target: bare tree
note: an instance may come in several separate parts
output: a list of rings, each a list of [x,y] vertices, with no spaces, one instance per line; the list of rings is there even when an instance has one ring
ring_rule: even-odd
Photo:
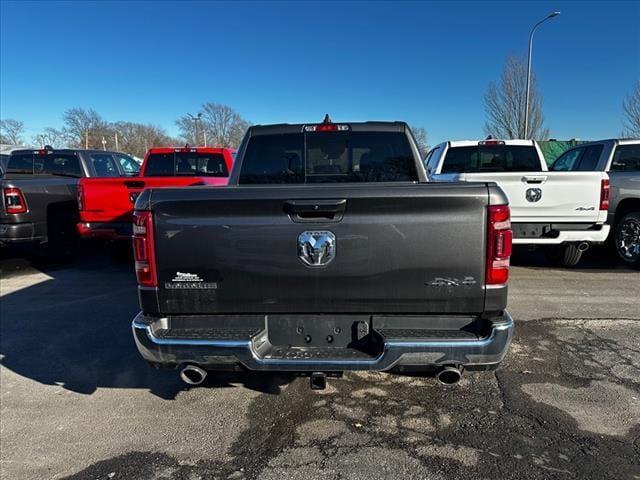
[[[73,108],[66,111],[63,116],[64,125],[63,131],[70,146],[80,148],[102,148],[102,136],[110,136],[109,126],[96,111],[92,109]]]
[[[411,132],[412,130],[413,135],[421,154],[421,157],[424,158],[428,152],[429,148],[427,141],[427,133],[425,129],[421,127],[411,127]]]
[[[115,145],[115,135],[118,134],[118,149],[122,151],[140,157],[144,157],[148,148],[166,146],[164,147],[176,146],[181,142],[177,139],[171,138],[161,127],[130,122],[121,121],[109,125],[113,132],[109,140],[110,145]]]
[[[64,132],[60,130],[53,128],[47,127],[39,134],[32,136],[32,143],[35,145],[39,145],[43,148],[46,144],[55,148],[60,148],[66,145],[66,140]]]
[[[640,138],[640,81],[637,81],[629,95],[623,100],[624,124],[624,129],[622,135],[625,137],[636,138]]]
[[[499,83],[491,82],[484,96],[485,110],[487,118],[485,125],[485,133],[496,138],[512,139],[517,138],[527,138],[540,140],[548,138],[549,130],[544,127],[544,118],[542,110],[542,97],[538,90],[535,75],[531,79],[528,132],[524,132],[524,120],[526,89],[527,63],[524,57],[510,56],[505,60]]]
[[[0,121],[0,143],[5,144],[16,145],[20,145],[24,142],[22,136],[24,132],[24,123],[20,121],[13,119],[5,119]]]
[[[202,107],[202,116],[198,126],[198,143],[203,142],[204,132],[206,132],[207,142],[210,146],[234,147],[238,146],[250,124],[245,120],[231,107],[224,105],[212,103],[205,103]],[[187,115],[185,115],[176,120],[176,123],[184,140],[188,143],[192,142],[195,136],[195,123],[193,119]]]

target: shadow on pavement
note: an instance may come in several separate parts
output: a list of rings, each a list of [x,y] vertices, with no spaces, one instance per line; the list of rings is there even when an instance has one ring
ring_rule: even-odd
[[[578,265],[571,267],[563,267],[553,263],[545,254],[542,248],[531,249],[525,246],[514,246],[514,250],[511,259],[511,265],[515,266],[545,269],[576,270],[589,270],[613,272],[627,272],[634,271],[622,263],[611,249],[604,245],[598,245],[596,246],[591,246],[584,254]]]
[[[101,248],[91,248],[76,257],[59,262],[43,261],[36,256],[21,259],[4,252],[0,258],[0,271],[3,295],[0,299],[0,364],[19,375],[47,385],[57,385],[77,393],[91,394],[99,388],[127,388],[148,389],[162,399],[174,399],[179,392],[191,388],[182,383],[177,372],[151,369],[139,356],[131,334],[130,323],[139,309],[134,271],[130,261],[114,262],[113,258]],[[279,393],[280,386],[288,381],[286,377],[272,376],[254,376],[246,374],[209,375],[205,386],[220,388],[241,384],[250,389],[270,393]]]

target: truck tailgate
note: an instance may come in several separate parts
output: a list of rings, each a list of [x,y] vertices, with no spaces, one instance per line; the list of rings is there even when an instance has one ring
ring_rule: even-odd
[[[481,313],[484,308],[486,209],[489,199],[488,187],[483,184],[395,184],[390,184],[229,187],[222,189],[193,188],[151,190],[147,207],[153,211],[157,265],[159,310],[162,314],[235,313],[430,313]],[[304,249],[299,252],[299,241],[306,236],[320,233],[335,237],[335,257],[323,266],[310,266],[305,263]]]
[[[459,179],[466,181],[496,182],[508,196],[511,210],[511,218],[513,222],[602,222],[606,220],[606,211],[600,211],[599,207],[600,203],[601,181],[608,178],[605,172],[545,172],[468,173],[460,174]]]
[[[138,195],[146,188],[154,188],[168,186],[176,187],[183,186],[201,185],[205,184],[214,186],[227,185],[228,178],[213,177],[173,176],[159,177],[148,177],[84,178],[80,180],[80,186],[82,193],[82,207],[80,211],[80,221],[85,222],[130,222],[132,218],[134,203]]]

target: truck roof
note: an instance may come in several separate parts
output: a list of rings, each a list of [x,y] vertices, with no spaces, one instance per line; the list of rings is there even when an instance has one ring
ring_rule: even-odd
[[[448,142],[450,147],[476,146],[482,142],[498,142],[498,144],[510,145],[519,146],[531,146],[535,145],[535,140],[515,139],[508,139],[504,140],[500,139],[482,139],[480,140],[472,140],[450,141]]]
[[[402,132],[409,128],[406,122],[396,121],[378,121],[356,122],[348,122],[332,122],[329,124],[340,125],[348,125],[351,131],[398,131]],[[254,125],[248,128],[251,135],[260,135],[290,133],[302,133],[304,126],[323,125],[323,122],[310,122],[302,124],[292,124],[284,123],[280,124]]]
[[[153,147],[148,150],[146,154],[165,153],[183,152],[206,153],[222,153],[225,151],[235,152],[236,149],[228,147],[194,147],[187,145],[182,147]]]
[[[10,155],[19,154],[27,154],[38,153],[46,150],[49,152],[73,154],[76,153],[116,153],[128,155],[124,152],[114,151],[110,150],[92,149],[83,149],[71,148],[55,149],[33,148],[23,149],[17,149],[12,151]]]
[[[610,139],[605,139],[586,142],[578,144],[571,148],[588,146],[594,144],[607,143],[612,142],[621,145],[636,144],[640,144],[640,139],[626,138],[608,138]]]

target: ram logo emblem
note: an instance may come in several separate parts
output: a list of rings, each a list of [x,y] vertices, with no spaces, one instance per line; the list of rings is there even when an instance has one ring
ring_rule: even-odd
[[[329,231],[305,231],[298,236],[298,255],[301,261],[306,265],[310,267],[322,267],[327,265],[335,258],[336,252],[336,239],[334,234]]]
[[[530,188],[526,190],[526,200],[533,203],[534,202],[538,202],[542,197],[542,190],[539,188]]]

